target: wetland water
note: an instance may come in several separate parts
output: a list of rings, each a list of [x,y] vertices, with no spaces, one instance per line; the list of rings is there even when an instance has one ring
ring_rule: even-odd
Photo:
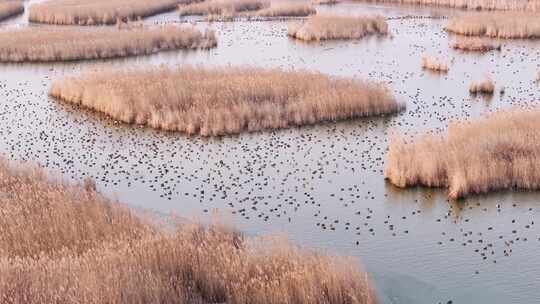
[[[79,181],[88,176],[94,179],[99,190],[135,208],[207,221],[215,211],[230,215],[235,225],[248,234],[285,232],[294,243],[360,258],[372,277],[381,303],[540,303],[540,230],[538,221],[540,192],[506,192],[474,197],[458,202],[447,202],[444,190],[420,189],[401,190],[385,183],[382,172],[388,136],[394,131],[410,136],[430,130],[443,131],[449,120],[476,117],[485,112],[515,106],[525,108],[533,106],[540,100],[540,90],[534,80],[540,65],[540,41],[503,41],[502,50],[479,55],[449,50],[450,38],[443,29],[446,19],[399,18],[407,15],[446,16],[453,11],[344,3],[319,10],[347,14],[377,13],[387,15],[392,38],[372,38],[348,42],[303,43],[286,38],[286,21],[215,23],[209,26],[217,31],[219,47],[208,51],[179,51],[162,53],[151,56],[107,61],[48,64],[0,64],[0,152],[8,159],[36,162],[57,176],[70,181]],[[147,64],[251,65],[314,70],[338,76],[358,77],[386,82],[399,100],[406,104],[407,109],[396,115],[213,139],[205,139],[117,124],[102,116],[50,99],[46,94],[51,79],[79,73],[81,69],[105,66],[132,67]],[[506,94],[486,98],[469,96],[468,84],[488,74],[495,80],[497,91],[504,85]],[[421,55],[434,55],[451,62],[449,74],[441,75],[420,70]],[[146,19],[146,23],[179,22],[175,12]],[[22,16],[0,23],[0,29],[27,25]],[[199,22],[198,26],[206,29],[207,23]]]

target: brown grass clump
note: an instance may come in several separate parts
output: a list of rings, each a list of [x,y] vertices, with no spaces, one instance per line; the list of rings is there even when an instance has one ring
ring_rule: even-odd
[[[311,4],[288,2],[272,2],[271,6],[258,11],[254,13],[255,16],[260,17],[304,17],[315,14],[316,12],[315,8]]]
[[[501,44],[488,40],[476,37],[472,38],[465,38],[461,37],[452,42],[450,46],[454,49],[469,52],[487,52],[493,50],[501,50]]]
[[[0,41],[4,42],[0,46],[0,62],[35,62],[81,60],[86,59],[99,59],[149,54],[166,50],[208,48],[213,47],[218,43],[213,32],[202,33],[193,27],[181,26],[162,26],[158,27],[141,27],[124,29],[108,28],[49,28],[35,27],[0,32]]]
[[[96,0],[89,1],[81,0],[52,0],[41,3],[34,4],[29,7],[29,21],[33,22],[64,25],[85,25],[108,24],[115,24],[118,19],[125,21],[132,20],[157,14],[173,10],[177,7],[179,0]]]
[[[121,206],[111,208],[111,204],[104,198],[96,193],[91,186],[71,186],[64,183],[49,181],[41,170],[13,166],[0,158],[0,218],[0,260],[11,259],[29,259],[45,256],[52,258],[60,257],[69,252],[74,255],[83,254],[104,243],[124,241],[137,239],[151,230],[134,217]],[[5,274],[0,271],[0,278]]]
[[[388,34],[388,25],[383,17],[352,17],[342,16],[320,15],[316,15],[309,18],[303,23],[290,23],[288,26],[288,35],[295,38],[307,41],[317,40],[344,39],[358,39],[370,35],[384,35]]]
[[[338,0],[312,0],[312,4],[321,5],[333,5],[338,3]]]
[[[540,11],[540,0],[362,0],[366,2],[406,4],[411,5],[421,5],[447,7],[470,10],[503,10],[526,11]]]
[[[277,69],[243,68],[214,68],[185,67],[176,69],[165,68],[127,71],[102,71],[53,82],[49,92],[51,96],[105,113],[114,118],[126,123],[143,124],[155,128],[205,136],[215,136],[267,129],[284,128],[297,125],[311,124],[322,121],[331,121],[362,116],[386,114],[400,110],[401,106],[382,85],[362,81],[346,79],[334,79],[322,74],[303,71],[282,71]]]
[[[4,304],[32,303],[127,303],[231,303],[276,304],[280,303],[351,304],[374,304],[375,300],[366,274],[356,267],[353,259],[322,254],[293,246],[281,238],[248,238],[233,230],[215,225],[207,227],[192,225],[179,225],[175,232],[160,228],[132,215],[128,209],[104,198],[91,187],[72,185],[50,180],[40,170],[29,168],[21,169],[0,161],[0,269],[0,302]]]
[[[421,185],[436,187],[448,187],[448,197],[454,199],[470,195],[505,189],[516,188],[534,190],[540,189],[540,109],[531,111],[517,110],[492,114],[477,121],[467,122],[455,122],[450,124],[445,138],[430,134],[417,138],[413,143],[407,143],[396,137],[391,140],[386,160],[385,177],[398,187]]]
[[[495,89],[495,86],[493,82],[490,78],[487,78],[481,81],[475,81],[470,84],[469,88],[469,92],[472,94],[485,94],[492,95]]]
[[[462,35],[471,36],[484,36],[493,38],[516,39],[529,39],[540,38],[540,15],[535,13],[513,12],[490,12],[486,13],[472,13],[451,18],[448,22],[446,29],[450,32]]]
[[[14,1],[11,0],[7,1],[0,1],[0,21],[8,18],[21,13],[24,12],[24,6],[22,2],[23,1]]]
[[[423,58],[422,56],[422,68],[425,69],[437,72],[446,73],[447,73],[449,69],[446,63],[441,62],[439,59],[436,59],[424,56]]]
[[[208,21],[228,21],[236,18],[283,17],[301,17],[310,15],[316,13],[315,9],[310,4],[282,2],[276,3],[263,0],[211,0],[208,1],[179,6],[179,12],[181,16],[197,15],[202,16],[206,16]]]
[[[241,12],[256,11],[269,6],[269,2],[265,0],[210,0],[202,2],[179,6],[179,12],[181,16],[197,15],[201,16],[218,15],[234,15]]]

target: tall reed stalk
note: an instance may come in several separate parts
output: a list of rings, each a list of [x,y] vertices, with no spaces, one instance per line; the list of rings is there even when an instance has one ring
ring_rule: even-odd
[[[452,33],[469,36],[483,36],[492,38],[515,39],[535,39],[540,38],[540,14],[536,13],[522,12],[483,12],[481,13],[470,13],[450,18],[446,27],[446,30]]]
[[[444,7],[454,8],[466,10],[482,10],[491,11],[495,10],[510,11],[525,11],[532,12],[530,11],[539,12],[540,10],[540,0],[359,0],[364,2],[383,3],[403,4],[412,5],[420,5]]]
[[[147,27],[142,26],[129,27],[121,29],[100,27],[101,28],[77,28],[71,27],[67,28],[35,27],[0,31],[0,62],[31,62],[64,61],[92,59],[100,59],[152,54],[161,51],[180,49],[204,49],[213,47],[217,45],[215,34],[211,31],[203,33],[191,26],[167,26]]]
[[[174,10],[180,2],[180,0],[96,0],[89,1],[83,0],[51,0],[31,5],[29,8],[29,21],[31,22],[64,25],[86,25],[109,24],[115,24],[119,18],[122,21],[132,20]]]
[[[4,304],[81,303],[185,303],[276,304],[280,303],[317,304],[374,304],[375,299],[366,275],[354,260],[345,257],[333,256],[293,246],[283,238],[271,237],[245,237],[237,231],[218,225],[203,226],[187,224],[177,226],[175,231],[153,224],[133,214],[129,209],[107,199],[95,191],[90,182],[85,185],[72,185],[48,178],[41,170],[30,167],[23,168],[1,160],[0,168],[0,302]]]
[[[288,35],[297,39],[308,41],[314,41],[340,39],[359,39],[371,35],[388,35],[388,25],[384,18],[380,17],[354,17],[326,15],[315,15],[310,17],[304,23],[293,22],[288,24]]]
[[[323,74],[304,71],[287,71],[247,67],[208,68],[196,67],[183,67],[181,68],[155,68],[117,71],[105,70],[85,74],[81,76],[54,81],[49,92],[51,96],[104,113],[115,119],[126,123],[141,124],[155,128],[205,136],[215,136],[267,129],[283,128],[326,121],[332,121],[364,116],[388,114],[401,110],[401,106],[383,85],[365,81],[329,77]]]
[[[6,1],[0,0],[0,21],[19,14],[23,12],[24,12],[24,6],[22,1],[14,0],[10,0]]]
[[[453,199],[498,190],[520,188],[518,189],[536,190],[540,189],[540,110],[520,110],[497,112],[475,121],[454,122],[449,125],[446,136],[427,134],[408,142],[397,136],[391,137],[384,174],[387,179],[396,186],[403,187],[420,185],[448,188],[448,196]]]

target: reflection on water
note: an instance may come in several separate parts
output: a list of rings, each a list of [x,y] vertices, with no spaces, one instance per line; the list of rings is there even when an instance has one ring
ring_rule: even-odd
[[[322,9],[336,13],[359,14],[366,13],[383,14],[396,19],[388,20],[393,38],[370,38],[359,41],[303,43],[286,38],[286,22],[256,22],[216,23],[209,26],[217,30],[220,47],[209,51],[167,52],[151,56],[92,62],[2,65],[0,75],[0,150],[10,159],[35,161],[67,179],[79,180],[87,176],[94,178],[100,190],[137,208],[207,221],[214,210],[232,215],[237,226],[249,234],[285,231],[296,243],[359,257],[373,276],[382,303],[520,303],[540,302],[538,287],[540,234],[534,219],[538,212],[538,192],[502,192],[455,202],[448,202],[444,190],[423,188],[399,189],[385,182],[382,174],[388,134],[397,132],[409,137],[428,130],[443,131],[449,120],[476,117],[486,111],[515,106],[528,107],[535,105],[540,93],[534,79],[539,62],[539,43],[528,41],[504,41],[502,51],[481,55],[456,52],[448,48],[449,38],[443,30],[444,19],[400,19],[395,17],[418,14],[440,16],[454,11],[346,3]],[[333,75],[371,79],[387,83],[400,101],[407,103],[407,109],[396,115],[218,138],[206,139],[118,124],[100,115],[49,99],[46,94],[51,79],[79,73],[83,68],[132,67],[146,64],[250,65],[315,70]],[[497,94],[489,101],[468,94],[468,84],[488,73],[499,87],[506,87],[506,95]],[[420,59],[425,53],[453,60],[448,75],[437,75],[421,70]],[[175,12],[150,18],[146,22],[178,22]],[[24,23],[21,18],[14,18],[0,27]],[[199,23],[204,30],[208,25]]]

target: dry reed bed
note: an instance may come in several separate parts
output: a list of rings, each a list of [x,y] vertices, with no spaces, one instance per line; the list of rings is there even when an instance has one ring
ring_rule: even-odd
[[[179,225],[175,232],[153,225],[134,215],[125,207],[108,200],[95,191],[90,185],[71,185],[51,180],[40,170],[28,167],[20,168],[0,160],[0,271],[0,302],[4,304],[37,303],[229,303],[276,304],[280,303],[351,304],[374,304],[375,300],[366,275],[350,258],[327,255],[293,246],[282,238],[258,237],[247,238],[234,230],[215,225],[205,227],[193,225]]]
[[[186,16],[195,15],[199,16],[216,15],[233,15],[241,12],[256,11],[267,7],[270,5],[268,1],[264,0],[210,0],[201,2],[184,5],[180,5],[178,8],[180,16]]]
[[[177,49],[189,49],[210,48],[216,46],[217,42],[214,33],[210,31],[203,33],[191,26],[161,26],[157,27],[146,27],[122,29],[108,28],[27,28],[0,32],[0,41],[4,42],[0,46],[0,62],[36,62],[82,60],[87,59],[99,59],[151,54],[161,51]]]
[[[492,50],[496,50],[501,51],[501,44],[497,42],[494,42],[490,40],[476,37],[461,37],[454,40],[450,45],[451,48],[462,51],[467,52],[487,52]]]
[[[530,111],[520,110],[493,113],[476,121],[464,122],[454,122],[449,124],[446,137],[430,134],[419,137],[408,143],[397,137],[391,139],[386,161],[385,177],[399,187],[422,185],[433,187],[448,187],[448,197],[453,199],[497,190],[517,188],[521,189],[536,190],[540,188],[540,109]]]
[[[6,1],[2,1],[0,0],[0,21],[24,12],[24,6],[22,1],[11,1],[13,0]]]
[[[513,11],[540,11],[540,0],[360,0],[365,2],[382,3],[407,4],[408,5],[419,5],[434,6],[454,8],[469,10],[485,10],[490,11],[494,10]]]
[[[469,87],[469,92],[472,94],[485,94],[489,95],[493,94],[493,93],[495,89],[495,85],[491,79],[489,78],[485,78],[487,79],[472,82]]]
[[[432,58],[424,56],[423,58],[422,56],[422,69],[426,69],[432,71],[442,73],[447,73],[449,70],[448,65],[437,58]]]
[[[338,0],[312,0],[312,4],[321,5],[333,5],[338,3]]]
[[[447,23],[446,30],[452,33],[469,36],[482,36],[494,38],[513,39],[531,39],[540,38],[540,13],[510,12],[482,12],[480,13],[472,13],[450,18]]]
[[[122,122],[146,125],[155,128],[205,136],[215,136],[279,128],[372,115],[381,115],[399,111],[402,107],[383,85],[351,79],[332,78],[322,74],[303,71],[283,71],[276,69],[265,69],[244,67],[232,68],[216,68],[185,67],[175,69],[159,68],[142,70],[115,71],[107,70],[90,73],[77,77],[54,81],[49,91],[51,96],[96,110]]]
[[[179,0],[97,0],[90,1],[80,0],[51,0],[42,3],[34,4],[29,7],[29,21],[31,22],[64,25],[85,25],[108,24],[115,24],[118,19],[125,21],[132,20],[157,14],[173,10],[177,7]]]
[[[315,8],[311,4],[288,2],[272,2],[270,7],[265,8],[254,13],[255,17],[304,17],[315,14],[316,12]]]
[[[332,40],[333,39],[359,39],[369,35],[388,35],[388,25],[384,18],[380,17],[353,17],[343,16],[321,15],[310,16],[304,23],[289,23],[288,28],[288,35],[297,39],[308,41]]]
[[[212,0],[208,1],[179,6],[179,12],[180,16],[188,16],[192,15],[201,16],[206,16],[209,21],[224,21],[233,20],[236,18],[287,17],[304,17],[310,15],[315,14],[316,10],[309,4],[286,2],[270,2],[263,0]]]

